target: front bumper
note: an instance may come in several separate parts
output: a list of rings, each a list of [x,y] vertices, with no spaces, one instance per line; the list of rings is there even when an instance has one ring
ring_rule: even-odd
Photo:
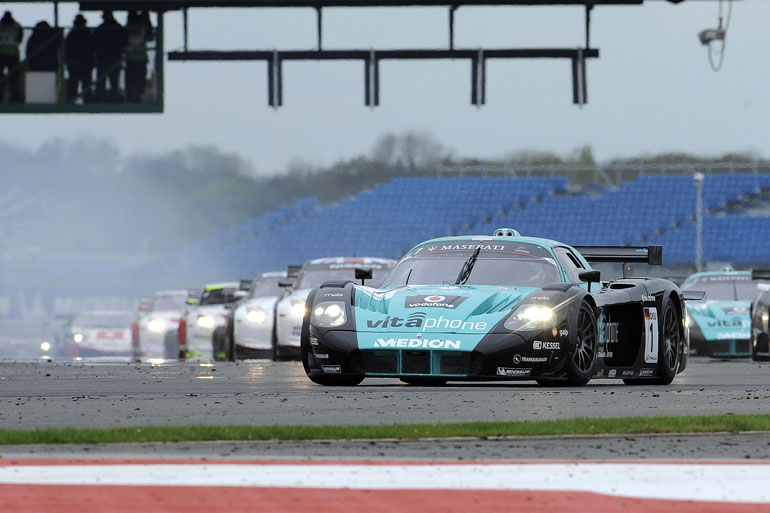
[[[534,351],[530,340],[517,334],[489,334],[471,351],[439,349],[383,348],[371,349],[359,349],[355,331],[328,331],[321,336],[315,329],[311,328],[307,361],[310,374],[337,374],[373,377],[435,377],[457,380],[531,379],[535,377],[560,377],[566,358],[562,351],[548,350]]]

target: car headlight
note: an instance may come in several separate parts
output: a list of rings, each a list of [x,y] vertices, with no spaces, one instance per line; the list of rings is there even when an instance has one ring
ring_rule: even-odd
[[[554,310],[550,307],[542,305],[527,305],[518,309],[511,314],[504,324],[505,329],[513,331],[522,328],[529,328],[540,327],[551,324],[554,318]]]
[[[314,307],[311,317],[311,323],[317,326],[326,327],[335,327],[340,326],[346,322],[345,307],[344,303],[339,301],[333,301],[329,302],[324,302],[320,303]]]
[[[43,341],[40,346],[41,350],[45,352],[48,352],[51,348],[51,346],[49,342],[45,341]]]
[[[249,322],[260,324],[264,324],[268,318],[266,314],[263,310],[256,308],[258,309],[253,309],[249,310],[246,317]]]
[[[147,325],[148,330],[158,333],[163,332],[166,328],[166,324],[164,320],[160,319],[151,319]]]
[[[215,321],[213,317],[209,315],[200,315],[197,319],[197,325],[202,328],[207,329],[213,329],[215,326]]]
[[[520,312],[517,313],[516,317],[517,319],[535,323],[540,322],[550,322],[553,317],[553,311],[550,307],[533,305],[525,308]]]
[[[73,337],[74,342],[78,343],[82,343],[84,338],[82,334],[78,333],[75,333]]]
[[[290,310],[291,316],[299,318],[303,318],[305,314],[305,302],[297,301],[292,303]]]

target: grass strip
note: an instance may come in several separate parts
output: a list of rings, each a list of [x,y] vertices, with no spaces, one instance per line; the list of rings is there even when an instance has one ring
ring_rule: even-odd
[[[413,424],[365,426],[158,426],[107,428],[52,428],[29,430],[0,429],[0,445],[25,444],[82,444],[156,442],[237,441],[277,440],[286,441],[342,439],[406,439],[469,437],[486,438],[508,436],[631,434],[674,433],[703,433],[749,431],[770,431],[770,415],[728,415],[706,416],[601,418],[597,419],[578,418],[572,419],[539,421],[458,423],[454,424]]]

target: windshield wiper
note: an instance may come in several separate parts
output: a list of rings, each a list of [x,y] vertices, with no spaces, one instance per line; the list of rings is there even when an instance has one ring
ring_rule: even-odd
[[[480,248],[479,246],[464,264],[456,280],[455,285],[464,284],[469,278],[473,268],[478,258],[480,252]]]

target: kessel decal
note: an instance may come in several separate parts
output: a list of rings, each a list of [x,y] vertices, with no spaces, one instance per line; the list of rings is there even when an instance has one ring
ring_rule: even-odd
[[[543,341],[535,340],[533,343],[533,350],[560,350],[560,342],[547,341]]]
[[[432,295],[420,295],[416,296],[407,296],[405,299],[405,308],[437,308],[454,309],[465,301],[468,297],[456,296]]]

